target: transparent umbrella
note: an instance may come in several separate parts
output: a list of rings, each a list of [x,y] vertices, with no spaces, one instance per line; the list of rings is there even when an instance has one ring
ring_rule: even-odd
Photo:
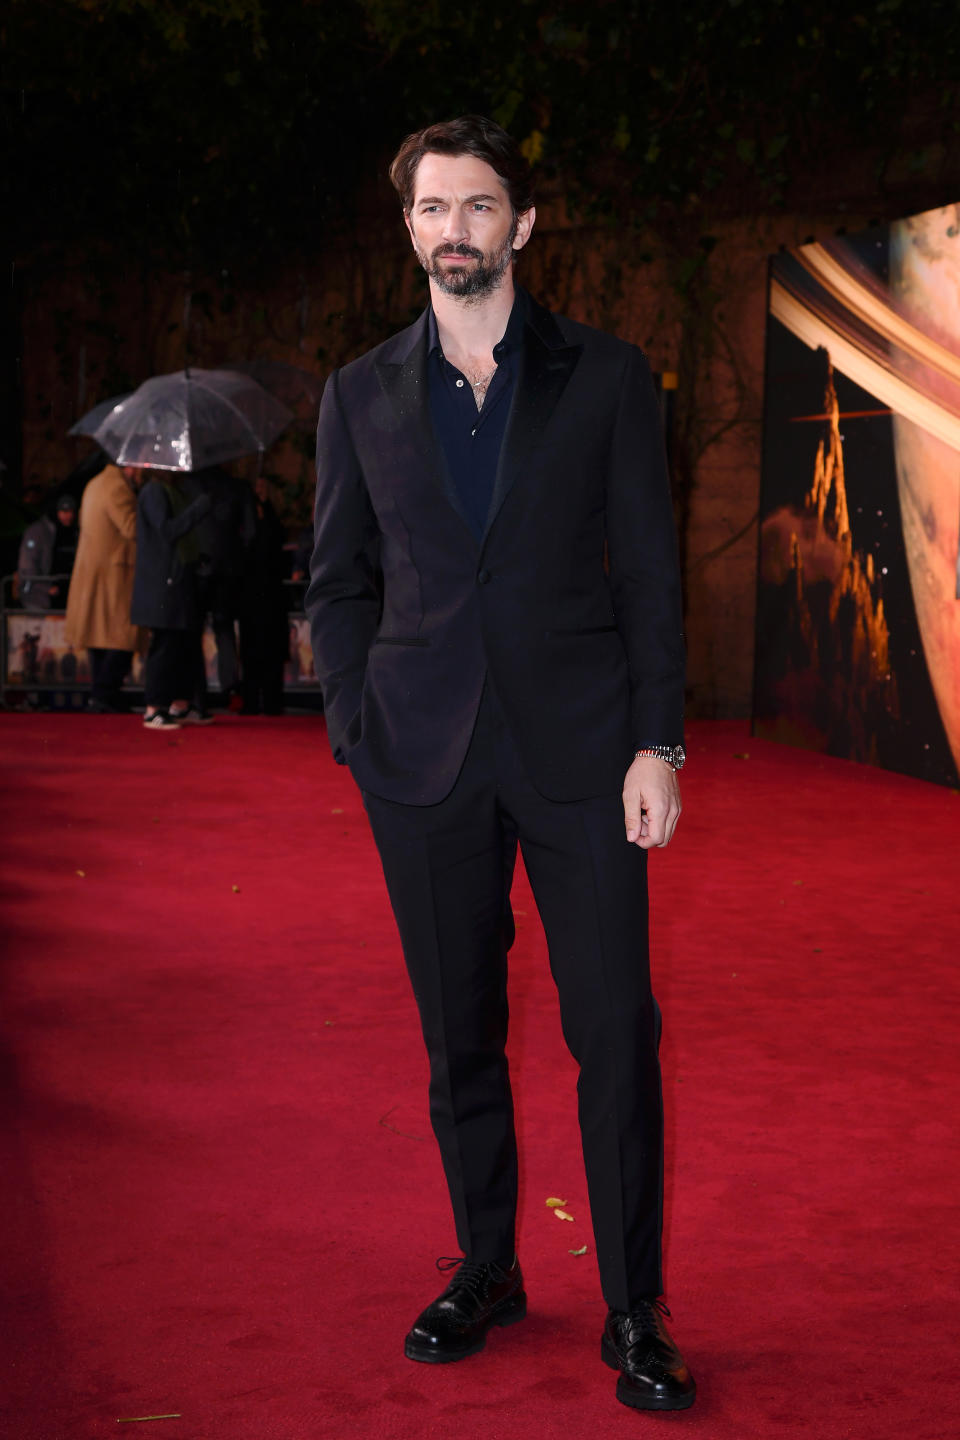
[[[127,399],[131,392],[123,392],[99,403],[74,423],[66,433],[71,436],[93,436],[99,426],[115,407]]]
[[[184,471],[203,469],[242,455],[264,451],[290,422],[292,414],[248,375],[224,370],[191,369],[151,378],[109,412],[92,436],[116,464]]]

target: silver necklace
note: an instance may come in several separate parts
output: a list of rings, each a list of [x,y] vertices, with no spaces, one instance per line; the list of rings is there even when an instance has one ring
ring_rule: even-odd
[[[498,367],[495,365],[493,369],[488,373],[479,377],[475,380],[468,380],[468,382],[474,390],[481,389],[490,382]],[[466,373],[469,378],[469,372]],[[447,359],[445,355],[443,359]],[[447,363],[452,363],[448,360]]]
[[[496,367],[488,373],[481,375],[475,379],[469,379],[469,372],[467,372],[467,379],[469,383],[474,391],[486,389],[496,372]]]

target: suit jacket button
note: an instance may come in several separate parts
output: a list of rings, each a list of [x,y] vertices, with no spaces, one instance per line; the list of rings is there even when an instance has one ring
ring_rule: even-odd
[[[478,583],[485,585],[489,582],[492,577],[490,571],[486,569],[481,569],[478,574]]]

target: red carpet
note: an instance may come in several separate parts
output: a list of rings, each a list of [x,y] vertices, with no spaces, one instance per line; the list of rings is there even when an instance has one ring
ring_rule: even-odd
[[[405,1326],[441,1286],[432,1261],[456,1250],[425,1108],[425,1062],[363,809],[346,773],[332,765],[320,721],[225,719],[209,730],[147,735],[134,720],[77,716],[0,717],[5,766],[2,1001],[5,1440],[53,1440],[142,1434],[153,1440],[514,1440],[577,1440],[682,1431],[711,1440],[765,1437],[943,1440],[958,1433],[957,1006],[960,797],[930,785],[752,740],[736,723],[692,726],[683,821],[673,848],[652,857],[656,988],[665,1013],[664,1068],[669,1140],[667,1273],[675,1330],[701,1386],[697,1407],[678,1416],[644,1416],[619,1407],[598,1350],[602,1317],[574,1115],[574,1068],[563,1050],[541,935],[525,882],[518,881],[512,1048],[524,1160],[521,1249],[532,1307],[528,1323],[493,1335],[484,1353],[454,1367],[417,1367],[401,1355]],[[557,1221],[543,1201],[562,1196],[576,1222]],[[176,1412],[182,1417],[118,1425],[117,1420]]]

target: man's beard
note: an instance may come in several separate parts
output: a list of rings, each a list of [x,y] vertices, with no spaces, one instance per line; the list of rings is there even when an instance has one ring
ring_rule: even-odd
[[[428,276],[442,293],[462,299],[477,300],[484,298],[499,288],[503,277],[513,260],[513,242],[517,233],[517,222],[515,218],[501,247],[489,254],[465,244],[437,246],[428,257],[417,243],[415,247],[417,256]],[[478,263],[472,267],[443,268],[440,263],[442,257],[454,255],[472,258]]]

